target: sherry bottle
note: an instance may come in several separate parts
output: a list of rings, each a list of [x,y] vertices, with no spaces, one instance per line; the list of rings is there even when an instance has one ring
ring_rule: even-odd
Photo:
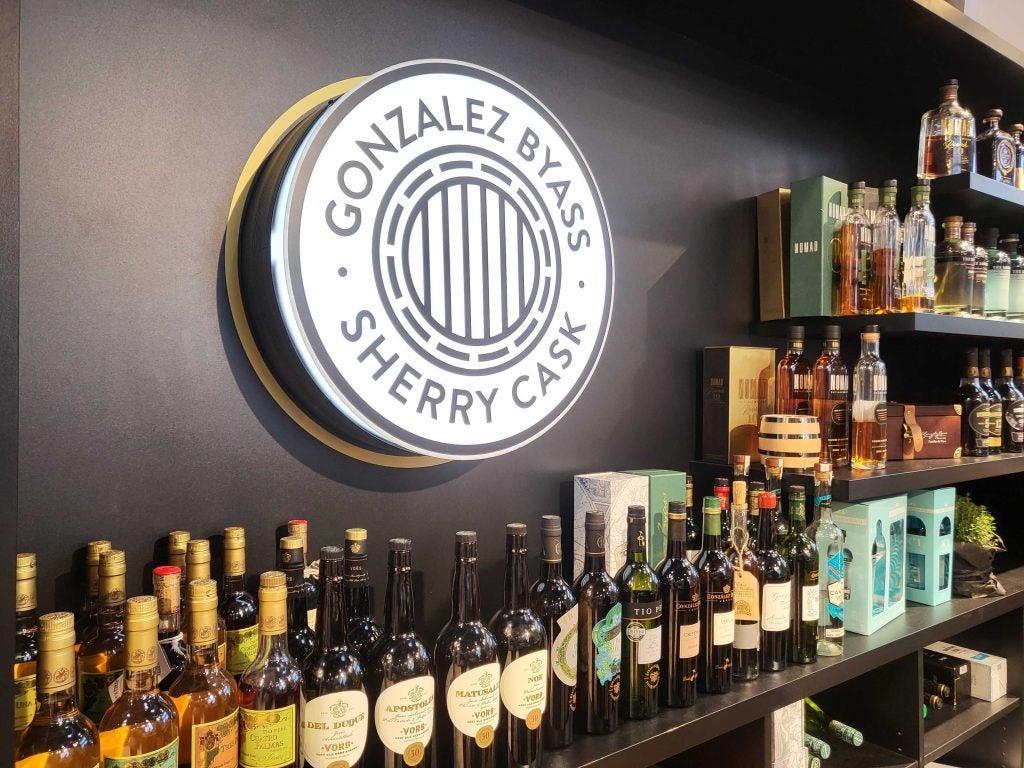
[[[832,518],[831,501],[832,468],[828,462],[820,462],[815,465],[814,474],[815,481],[814,520],[807,529],[807,537],[815,543],[818,553],[819,587],[819,612],[817,653],[821,656],[842,656],[844,637],[845,581],[844,544],[845,535]]]
[[[811,365],[804,352],[804,326],[795,325],[789,327],[786,353],[777,365],[776,384],[776,409],[779,414],[797,414],[806,415],[811,413],[811,405],[813,384]]]
[[[78,671],[78,700],[81,704],[82,713],[95,723],[99,723],[110,704],[109,687],[121,676],[125,666],[125,646],[124,623],[125,599],[125,553],[120,550],[108,550],[101,553],[99,571],[97,629],[90,637],[82,642],[78,649],[77,667]]]
[[[48,768],[53,765],[62,768],[97,768],[101,759],[99,737],[96,726],[78,710],[77,697],[74,616],[70,613],[51,613],[41,616],[39,623],[39,652],[34,716],[27,728],[21,733],[14,750],[15,768]]]
[[[101,553],[112,548],[111,542],[106,540],[98,540],[88,542],[86,549],[86,592],[83,607],[76,621],[76,634],[80,642],[89,638],[97,631],[98,625],[99,566]]]
[[[886,424],[887,420],[887,379],[886,366],[879,356],[879,331],[877,325],[868,325],[861,334],[861,355],[854,369],[852,418],[853,422],[852,455],[852,465],[854,469],[876,470],[885,468],[887,449]]]
[[[777,512],[778,496],[766,491],[758,497],[761,515],[756,555],[761,567],[761,609],[760,670],[765,671],[781,671],[787,667],[790,624],[792,620],[792,595],[790,570],[788,564],[777,548],[777,527],[774,522]]]
[[[315,637],[308,625],[308,615],[304,574],[305,565],[300,537],[291,535],[280,538],[278,552],[278,564],[280,571],[286,574],[288,594],[287,604],[288,622],[288,640],[289,652],[299,666],[303,666],[315,647]]]
[[[362,528],[350,528],[345,531],[345,551],[344,570],[345,602],[348,615],[348,626],[347,631],[348,643],[359,658],[365,660],[369,658],[370,650],[383,634],[382,628],[373,617],[371,587],[367,565],[367,531]]]
[[[293,519],[288,521],[287,527],[288,535],[297,536],[301,539],[303,555],[303,576],[304,580],[303,589],[306,596],[307,610],[307,624],[312,630],[316,630],[317,622],[318,588],[317,568],[308,563],[308,521],[304,519]]]
[[[663,682],[661,688],[661,704],[671,707],[686,707],[695,704],[700,634],[700,576],[686,553],[686,526],[688,510],[679,501],[670,501],[668,513],[668,546],[666,559],[658,566],[657,572],[662,584],[664,629],[662,636]]]
[[[257,607],[255,599],[246,589],[246,553],[245,530],[241,527],[229,527],[224,529],[224,566],[222,596],[218,609],[218,614],[225,624],[226,634],[226,657],[224,669],[237,680],[256,656],[259,640]]]
[[[971,312],[974,284],[976,256],[973,246],[962,239],[963,218],[959,216],[952,216],[943,219],[944,240],[936,247],[935,258],[935,311],[940,314],[962,316],[969,316]]]
[[[577,700],[578,610],[576,598],[563,576],[561,537],[562,529],[559,517],[545,514],[542,518],[542,544],[540,577],[530,588],[530,604],[533,611],[540,619],[550,640],[550,657],[551,665],[548,678],[547,707],[544,717],[544,746],[556,749],[572,744],[574,737],[573,723]]]
[[[695,563],[700,554],[701,542],[701,537],[694,519],[693,508],[693,479],[688,475],[686,479],[685,493],[686,493],[685,503],[686,521],[686,536],[685,540],[686,548],[686,557],[691,563]]]
[[[187,544],[191,539],[191,532],[183,530],[169,531],[168,537],[166,565],[178,567],[183,577],[180,583],[180,603],[183,607],[187,607]]]
[[[977,317],[983,316],[987,292],[988,264],[988,254],[986,249],[976,244],[975,239],[977,224],[965,221],[962,226],[962,242],[974,252],[973,270],[971,274],[970,315]]]
[[[747,523],[747,504],[735,501],[732,512],[733,532],[732,543],[727,553],[728,558],[733,569],[733,597],[735,613],[735,626],[732,655],[732,675],[735,680],[754,680],[759,676],[760,606],[760,564],[750,545],[750,539]],[[734,493],[734,497],[738,498],[740,494]]]
[[[904,312],[935,312],[935,270],[936,228],[935,219],[930,207],[930,182],[926,179],[919,179],[917,185],[911,188],[911,207],[904,221],[904,239],[901,258],[901,270],[902,287],[900,297],[900,309]]]
[[[616,576],[623,612],[624,634],[622,667],[625,697],[622,702],[623,714],[632,719],[647,719],[656,715],[658,710],[658,685],[661,674],[662,597],[660,580],[647,561],[647,515],[645,507],[633,505],[627,509],[627,560]]]
[[[872,254],[867,282],[868,305],[862,308],[862,312],[879,313],[892,313],[898,311],[896,264],[900,245],[900,220],[896,210],[897,181],[889,179],[882,182],[879,207],[875,212],[872,228]]]
[[[697,565],[701,586],[700,609],[700,642],[698,668],[698,689],[705,693],[728,693],[732,687],[732,648],[734,636],[733,571],[731,564],[721,548],[721,517],[719,500],[714,497],[705,497],[703,505],[703,541],[702,552]]]
[[[723,548],[728,548],[731,538],[731,526],[729,518],[730,488],[730,484],[728,479],[724,477],[714,478],[713,492],[714,496],[718,499],[721,511],[721,543]]]
[[[966,350],[966,365],[954,402],[959,408],[961,419],[961,437],[962,457],[981,457],[989,455],[989,413],[990,401],[979,380],[978,350],[975,346]]]
[[[953,78],[940,88],[940,105],[922,116],[919,140],[918,167],[917,176],[928,179],[961,173],[968,173],[975,170],[975,120],[970,111],[962,107],[957,100],[959,82]]]
[[[977,172],[1002,183],[1013,186],[1016,167],[1016,146],[1012,135],[1002,130],[999,125],[1004,112],[1000,109],[990,109],[983,118],[984,130],[975,138]]]
[[[161,690],[168,691],[182,672],[186,663],[186,649],[181,625],[180,582],[181,576],[180,569],[175,566],[158,566],[153,571],[153,585],[158,607],[158,651],[163,657],[160,665],[163,675],[159,682]]]
[[[37,568],[35,553],[18,553],[16,560],[16,575],[15,594],[16,598],[15,637],[15,649],[13,673],[14,691],[14,722],[15,736],[27,727],[34,717],[36,700],[36,674],[38,655],[38,623],[36,613],[37,599],[36,580]]]
[[[997,381],[998,391],[1002,399],[1002,451],[1008,453],[1019,453],[1024,452],[1024,394],[1014,385],[1012,361],[1012,350],[1004,349],[1001,353],[1001,376]]]
[[[789,661],[795,663],[811,663],[817,660],[819,609],[819,567],[817,546],[806,534],[805,492],[801,486],[791,486],[788,491],[790,506],[790,532],[781,545],[792,575],[792,603],[794,614],[791,624],[790,650]]]
[[[980,348],[979,353],[979,382],[989,399],[988,422],[988,443],[989,455],[996,455],[1001,453],[1002,439],[1003,408],[1002,399],[992,382],[991,371],[991,353],[989,348]]]
[[[840,355],[840,328],[836,325],[827,325],[825,331],[825,338],[822,352],[813,365],[812,376],[813,381],[812,408],[814,415],[818,417],[821,433],[821,447],[820,456],[823,461],[829,461],[835,466],[844,467],[849,465],[850,413],[850,382],[848,369]]]
[[[833,276],[838,280],[833,297],[833,312],[840,315],[856,315],[863,312],[862,297],[866,293],[867,273],[871,261],[872,245],[870,220],[864,206],[866,191],[866,182],[860,181],[850,185],[848,192],[848,209],[839,232],[838,273]],[[779,410],[779,414],[793,412]]]
[[[437,751],[439,763],[457,768],[494,768],[497,764],[497,752],[505,746],[494,738],[500,719],[500,669],[495,638],[481,621],[479,587],[477,534],[473,531],[460,531],[456,533],[455,558],[452,586],[452,612],[450,620],[440,633],[434,651],[434,668],[437,672],[437,697],[440,713],[438,725]]]
[[[187,585],[196,580],[211,579],[211,551],[209,539],[192,539],[187,542],[186,549],[186,586],[184,591],[186,598],[188,593]],[[223,619],[218,617],[218,651],[221,667],[226,667],[227,640],[226,625]],[[185,627],[186,638],[188,633],[188,621],[186,612]],[[186,609],[189,607],[186,600]]]

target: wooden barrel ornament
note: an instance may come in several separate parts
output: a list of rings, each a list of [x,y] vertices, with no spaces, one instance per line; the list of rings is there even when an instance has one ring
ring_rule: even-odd
[[[819,460],[820,444],[820,429],[817,417],[812,415],[766,414],[761,419],[758,445],[762,460],[768,457],[782,458],[784,469],[801,471],[812,470],[815,463]]]

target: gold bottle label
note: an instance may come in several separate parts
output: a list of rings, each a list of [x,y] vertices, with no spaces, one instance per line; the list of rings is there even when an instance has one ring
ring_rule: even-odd
[[[258,649],[258,640],[259,632],[257,623],[248,627],[235,630],[228,630],[226,634],[227,648],[226,670],[231,674],[237,676],[242,674],[255,657]]]
[[[296,706],[292,704],[282,708],[267,710],[251,710],[240,707],[239,756],[239,765],[243,768],[279,768],[292,764],[296,759],[297,746],[296,739]]]
[[[177,768],[178,760],[178,738],[175,738],[172,743],[151,752],[141,755],[135,755],[120,757],[105,755],[103,759],[103,768]]]
[[[16,582],[16,611],[21,612],[35,609],[37,605],[36,578],[19,579]]]
[[[193,768],[234,768],[238,765],[239,746],[238,711],[237,709],[219,720],[192,725],[191,734],[192,755],[191,762]]]
[[[76,663],[73,645],[58,650],[42,651],[39,658],[37,675],[41,678],[41,688],[43,693],[55,693],[64,691],[71,687],[75,679]]]
[[[265,635],[275,635],[287,632],[287,605],[285,600],[266,601],[262,599],[259,610],[259,633]]]
[[[14,663],[14,702],[15,730],[20,731],[30,724],[34,716],[36,704],[36,661]]]

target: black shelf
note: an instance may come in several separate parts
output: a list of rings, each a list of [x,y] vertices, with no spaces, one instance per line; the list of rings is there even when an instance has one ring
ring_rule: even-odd
[[[824,767],[831,768],[917,768],[918,763],[906,756],[866,741],[859,747],[854,747],[834,738],[827,740],[831,747],[830,757],[826,760],[821,760]]]
[[[936,760],[952,750],[999,719],[1020,707],[1019,697],[1009,695],[992,702],[969,698],[958,710],[948,709],[929,711],[929,716],[923,721],[925,726],[923,764]]]
[[[767,338],[785,338],[789,327],[793,325],[804,325],[809,336],[822,338],[826,325],[839,325],[844,336],[855,336],[868,324],[878,325],[883,337],[896,336],[915,336],[925,334],[941,337],[966,337],[976,340],[980,338],[1005,339],[1017,341],[1024,340],[1024,322],[943,315],[928,313],[899,313],[884,315],[867,315],[832,317],[807,317],[758,322],[753,323],[752,331],[755,335]],[[1023,196],[1024,192],[1013,190]],[[1020,213],[1024,217],[1024,208]]]
[[[937,210],[937,217],[952,215],[962,215],[965,220],[978,222],[979,227],[998,226],[1004,231],[1020,231],[1024,226],[1024,191],[976,173],[970,173],[932,179],[932,206]]]
[[[695,706],[687,709],[664,711],[656,717],[645,721],[624,721],[615,733],[603,736],[580,736],[575,744],[563,750],[550,752],[544,764],[549,768],[638,768],[656,763],[730,731],[802,698],[832,687],[909,654],[916,653],[924,646],[966,630],[978,624],[1024,606],[1024,571],[1023,567],[999,575],[1007,594],[1001,597],[984,599],[958,599],[933,607],[908,604],[907,612],[870,636],[846,635],[844,656],[820,660],[814,665],[791,667],[781,673],[763,674],[755,682],[736,684],[730,694],[700,696]],[[914,765],[913,761],[898,757],[894,765]]]

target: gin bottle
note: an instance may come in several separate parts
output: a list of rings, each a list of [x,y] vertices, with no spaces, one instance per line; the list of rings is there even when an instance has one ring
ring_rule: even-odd
[[[1010,262],[1010,271],[1007,314],[1007,319],[1016,320],[1024,319],[1024,258],[1019,251],[1019,235],[1015,233],[1010,233],[999,239],[998,245],[999,249],[1006,253]],[[1021,176],[1024,177],[1024,169]]]
[[[935,264],[935,311],[940,314],[967,316],[971,311],[975,258],[973,246],[966,243],[961,239],[963,220],[959,215],[943,219],[944,240],[936,247]]]
[[[1010,288],[1012,264],[1009,255],[999,247],[999,230],[995,228],[989,228],[983,231],[979,244],[986,250],[987,264],[987,273],[983,312],[985,317],[1005,319],[1008,313],[1010,298]]]
[[[1024,189],[1024,151],[1022,148],[1021,136],[1024,131],[1024,124],[1018,123],[1012,125],[1010,133],[1013,136],[1015,148],[1015,167],[1013,179],[1013,185],[1019,189]]]
[[[975,121],[972,113],[957,102],[958,80],[952,79],[940,88],[940,105],[922,116],[919,140],[918,177],[931,178],[975,171]]]
[[[828,462],[820,462],[815,465],[814,475],[815,479],[814,520],[807,530],[807,535],[817,546],[819,558],[819,627],[817,649],[820,656],[842,656],[844,635],[844,591],[845,587],[844,536],[842,529],[832,520],[831,499],[832,468]]]
[[[971,291],[970,310],[970,315],[981,317],[984,313],[987,290],[988,268],[988,254],[986,249],[976,244],[975,240],[977,225],[973,222],[964,222],[962,226],[962,241],[969,245],[974,254],[973,267],[971,274],[972,287]]]

